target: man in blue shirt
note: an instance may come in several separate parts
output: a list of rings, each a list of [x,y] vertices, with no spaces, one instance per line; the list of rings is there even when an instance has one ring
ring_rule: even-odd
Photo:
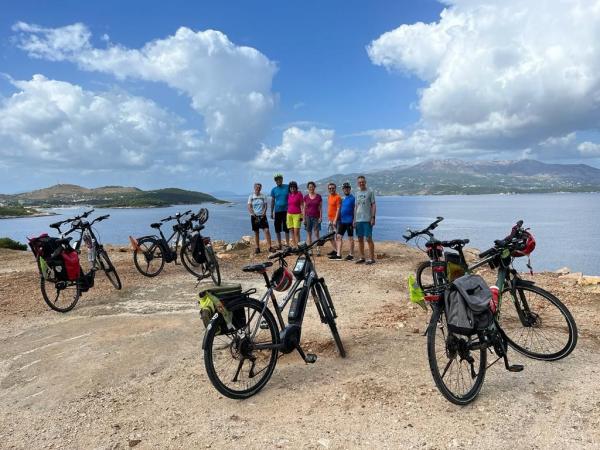
[[[343,196],[340,204],[340,208],[338,216],[337,237],[336,241],[337,247],[337,254],[328,257],[333,260],[342,260],[341,256],[343,235],[347,232],[350,244],[350,253],[344,258],[347,262],[353,260],[354,245],[353,234],[354,229],[353,225],[355,212],[355,198],[351,193],[351,187],[350,183],[346,182],[342,186]]]
[[[282,250],[281,231],[285,231],[286,244],[289,248],[289,230],[286,222],[287,218],[288,198],[288,194],[289,192],[287,184],[283,184],[283,175],[279,173],[274,175],[274,180],[277,185],[271,189],[271,217],[274,221],[274,226],[278,244],[278,249]]]

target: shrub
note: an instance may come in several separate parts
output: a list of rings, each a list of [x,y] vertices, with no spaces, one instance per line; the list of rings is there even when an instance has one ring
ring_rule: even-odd
[[[27,250],[27,246],[26,245],[7,237],[3,237],[5,238],[0,238],[0,248],[5,248],[15,250]]]

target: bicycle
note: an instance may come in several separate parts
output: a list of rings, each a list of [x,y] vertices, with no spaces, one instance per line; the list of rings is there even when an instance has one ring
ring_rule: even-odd
[[[248,291],[227,304],[227,310],[233,318],[228,324],[222,314],[216,313],[207,326],[202,346],[207,374],[214,387],[222,394],[233,399],[245,399],[258,393],[271,378],[277,362],[279,353],[286,354],[296,350],[306,363],[314,363],[318,359],[316,354],[305,354],[300,345],[302,325],[309,294],[313,297],[321,322],[329,325],[340,356],[345,358],[346,354],[335,321],[337,314],[324,278],[318,276],[310,252],[311,248],[316,245],[322,246],[334,236],[333,232],[315,241],[310,245],[302,244],[295,249],[287,248],[268,257],[279,261],[279,268],[269,280],[266,270],[274,264],[270,261],[243,267],[242,271],[258,273],[263,276],[267,290],[260,300],[250,298],[252,291]],[[273,291],[282,289],[280,279],[290,277],[284,287],[290,291],[279,304]],[[298,255],[292,272],[295,280],[291,288],[291,275],[287,271],[285,258],[291,255]],[[289,302],[288,323],[283,320],[282,312]],[[276,319],[268,306],[269,299],[271,299]],[[278,280],[275,274],[279,271],[281,276]]]
[[[117,290],[121,289],[122,285],[118,274],[107,253],[93,229],[93,225],[110,217],[110,215],[99,216],[91,222],[84,220],[95,210],[93,209],[71,218],[48,225],[57,230],[61,237],[53,238],[45,235],[29,240],[33,252],[36,257],[36,261],[40,275],[40,286],[43,298],[50,308],[59,312],[68,312],[74,308],[83,292],[87,292],[94,284],[96,270],[103,270],[109,280]],[[74,252],[80,255],[82,242],[86,246],[88,254],[88,261],[91,266],[88,272],[84,274],[78,258],[72,262],[79,265],[78,275],[72,276],[64,273],[67,269],[58,257]],[[73,249],[71,246],[72,237],[68,236],[76,231],[80,233]],[[61,231],[61,227],[66,224],[70,224],[71,228],[65,232]],[[45,285],[54,284],[54,293]]]
[[[502,358],[507,370],[515,372],[523,370],[523,365],[509,365],[507,357],[508,346],[530,358],[549,361],[561,359],[573,352],[577,342],[577,329],[574,319],[564,304],[552,294],[536,286],[534,282],[522,279],[512,265],[514,257],[523,255],[529,242],[530,232],[522,227],[524,221],[518,221],[509,235],[504,239],[495,241],[495,246],[479,254],[479,260],[470,265],[466,263],[462,249],[470,241],[458,239],[449,241],[438,241],[432,232],[444,218],[438,217],[436,221],[421,231],[408,230],[408,234],[402,236],[408,241],[418,236],[429,236],[425,245],[429,260],[426,265],[431,269],[432,277],[426,284],[420,276],[416,281],[425,293],[424,300],[432,307],[432,314],[427,331],[427,343],[429,364],[436,385],[442,394],[453,403],[461,405],[467,404],[474,400],[481,389],[487,368]],[[494,326],[490,331],[478,332],[476,336],[463,336],[449,332],[445,312],[444,295],[452,280],[463,273],[469,273],[486,264],[498,271],[496,285],[492,287],[492,301],[494,312]],[[493,350],[499,358],[487,366],[487,349]],[[503,297],[508,297],[514,308],[501,308]],[[443,248],[453,248],[459,252],[450,258]],[[461,268],[451,273],[448,269],[449,261]],[[438,355],[442,360],[442,372],[438,363]],[[462,370],[467,369],[466,377]]]
[[[205,227],[204,225],[208,219],[209,213],[207,209],[203,208],[196,214],[192,214],[184,226],[186,232],[183,236],[180,258],[182,264],[189,272],[200,280],[210,276],[217,287],[221,284],[221,274],[218,260],[212,246],[211,238],[207,236],[202,236],[201,232]],[[197,221],[197,225],[192,224]]]

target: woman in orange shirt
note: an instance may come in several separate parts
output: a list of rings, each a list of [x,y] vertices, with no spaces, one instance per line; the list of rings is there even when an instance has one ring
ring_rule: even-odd
[[[336,184],[331,181],[328,185],[328,190],[329,194],[328,199],[328,234],[332,232],[336,231],[339,218],[339,212],[341,201],[341,197],[336,191]],[[330,242],[331,242],[333,249],[332,251],[328,253],[328,256],[337,255],[335,236]]]

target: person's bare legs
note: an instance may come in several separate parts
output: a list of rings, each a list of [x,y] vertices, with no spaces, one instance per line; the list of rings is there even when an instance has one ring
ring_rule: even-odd
[[[350,249],[350,253],[348,254],[353,255],[354,253],[354,240],[352,236],[349,236]]]
[[[285,232],[286,244],[289,248],[290,244],[290,235],[289,231],[287,232]]]
[[[364,249],[364,237],[360,236],[358,238],[359,256],[362,260],[363,259],[365,258]]]
[[[342,235],[338,234],[336,236],[336,251],[338,256],[341,256],[341,253],[343,244]]]
[[[268,248],[269,250],[272,248],[272,244],[270,230],[267,228],[264,229],[264,234],[266,239]]]
[[[255,236],[255,249],[259,249],[260,247],[259,231],[256,231],[254,232]]]
[[[371,260],[375,261],[375,256],[374,243],[372,237],[368,237],[367,240],[368,245],[369,249],[369,255]]]

